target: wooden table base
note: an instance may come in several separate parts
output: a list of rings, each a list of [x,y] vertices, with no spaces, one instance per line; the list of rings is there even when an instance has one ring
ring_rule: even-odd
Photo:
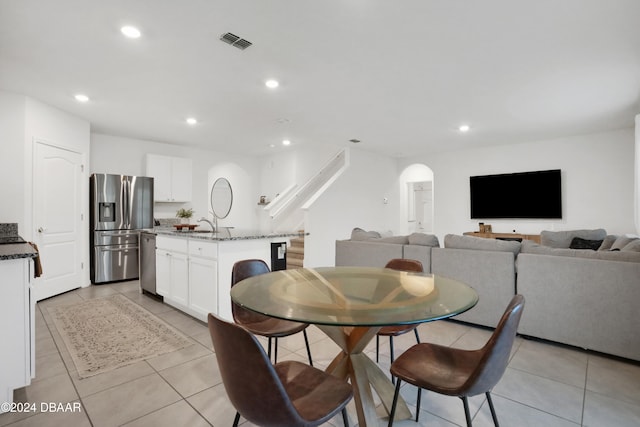
[[[372,387],[376,392],[381,400],[386,411],[390,412],[395,389],[393,384],[377,364],[364,353],[364,349],[378,332],[381,327],[345,327],[322,325],[316,325],[342,349],[341,353],[336,356],[326,370],[336,376],[350,380],[354,391],[354,402],[356,407],[359,426],[378,426],[378,417],[376,413]],[[411,418],[411,414],[404,400],[399,397],[396,409],[395,420]]]

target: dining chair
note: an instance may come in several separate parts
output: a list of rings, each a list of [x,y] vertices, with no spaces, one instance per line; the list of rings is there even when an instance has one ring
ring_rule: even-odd
[[[467,397],[485,393],[495,427],[499,426],[490,392],[505,372],[525,303],[523,296],[518,294],[513,297],[488,341],[482,348],[475,350],[464,350],[427,343],[417,344],[405,351],[391,366],[391,372],[397,380],[388,426],[392,426],[401,383],[401,380],[418,387],[416,423],[419,417],[421,394],[423,388],[441,394],[460,397],[463,402],[467,426],[472,426]]]
[[[271,359],[272,339],[274,340],[274,363],[277,363],[278,338],[289,336],[302,331],[304,336],[309,363],[313,367],[313,363],[308,338],[306,331],[308,324],[279,319],[260,314],[244,308],[240,306],[232,301],[232,315],[235,322],[241,325],[254,334],[266,337],[268,338],[268,355]],[[264,261],[259,259],[248,259],[239,261],[235,263],[232,269],[231,287],[246,278],[262,274],[269,273],[270,269]]]
[[[288,361],[272,364],[256,337],[240,325],[228,322],[212,314],[208,314],[208,325],[224,387],[231,402],[237,411],[233,426],[237,427],[241,415],[253,424],[260,426],[316,426],[326,422],[335,416],[338,412],[342,412],[344,425],[348,427],[348,417],[346,411],[346,406],[353,396],[352,386],[347,382],[306,364],[296,361]]]
[[[392,364],[394,360],[394,354],[393,337],[398,336],[413,331],[415,335],[417,343],[420,343],[420,340],[417,328],[419,324],[415,324],[409,325],[388,326],[382,327],[376,336],[376,362],[379,362],[379,346],[380,336],[389,336],[390,352],[390,360]],[[387,268],[402,271],[419,272],[423,272],[423,266],[421,262],[413,259],[405,259],[395,258],[397,259],[392,259],[384,266]]]

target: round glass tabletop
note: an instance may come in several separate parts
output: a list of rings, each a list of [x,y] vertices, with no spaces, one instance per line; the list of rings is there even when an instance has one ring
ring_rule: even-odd
[[[477,293],[467,285],[452,279],[428,274],[412,273],[382,268],[356,267],[320,267],[277,271],[245,279],[231,288],[231,297],[233,302],[248,309],[273,317],[307,323],[343,326],[380,326],[419,323],[454,316],[472,308],[478,301]]]

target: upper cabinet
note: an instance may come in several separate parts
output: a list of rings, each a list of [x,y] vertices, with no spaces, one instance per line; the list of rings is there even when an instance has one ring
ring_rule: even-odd
[[[151,154],[146,154],[146,175],[154,178],[154,200],[157,202],[190,202],[192,197],[192,160],[187,158],[182,158]]]

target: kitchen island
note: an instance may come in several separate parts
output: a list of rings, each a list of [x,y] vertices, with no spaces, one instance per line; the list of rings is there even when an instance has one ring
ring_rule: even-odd
[[[232,321],[230,292],[231,284],[231,272],[235,262],[245,259],[261,259],[272,267],[272,247],[275,260],[284,260],[287,246],[292,237],[303,237],[305,233],[296,232],[274,233],[228,228],[222,228],[218,232],[186,231],[178,231],[168,228],[160,227],[153,230],[156,235],[156,292],[163,297],[166,303],[206,323],[208,313],[213,313]]]
[[[37,251],[28,243],[10,243],[0,245],[0,283],[2,287],[2,298],[0,298],[0,322],[4,327],[1,335],[0,356],[0,403],[5,403],[0,409],[0,413],[10,410],[13,399],[13,390],[29,385],[35,374],[35,306],[31,294],[31,285],[33,274],[33,265],[32,260],[38,256]],[[2,233],[2,243],[13,241],[23,241],[17,234],[17,225],[15,236]]]

